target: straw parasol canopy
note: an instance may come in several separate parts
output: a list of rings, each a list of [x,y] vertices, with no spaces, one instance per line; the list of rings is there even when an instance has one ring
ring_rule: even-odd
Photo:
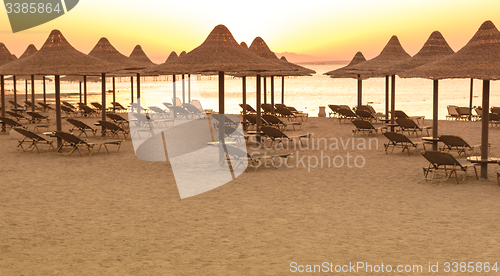
[[[365,62],[360,63],[349,68],[348,70],[354,73],[366,76],[367,77],[381,77],[387,75],[384,71],[387,68],[397,63],[407,59],[411,57],[402,47],[397,36],[393,35],[389,41],[378,56]]]
[[[357,52],[349,64],[346,66],[324,73],[324,75],[328,75],[332,78],[358,78],[358,74],[351,71],[350,70],[353,66],[366,61],[365,57],[364,56],[361,52]]]
[[[249,71],[254,72],[261,72],[271,70],[286,70],[281,64],[264,59],[253,54],[239,45],[234,38],[229,30],[223,25],[219,25],[215,27],[202,44],[188,53],[183,57],[171,63],[164,63],[145,70],[147,73],[170,74],[202,73],[207,72],[245,72]]]
[[[155,63],[153,63],[145,53],[140,45],[136,45],[133,50],[129,57],[129,59],[133,61],[144,65],[148,67],[155,65]]]
[[[274,71],[266,72],[262,75],[269,76],[308,76],[317,72],[316,71],[288,62],[284,56],[280,59],[276,56],[274,52],[272,52],[265,41],[260,37],[256,37],[253,41],[248,49],[253,53],[263,58],[270,60],[277,61],[285,67],[291,69],[288,71]]]
[[[481,146],[481,160],[488,160],[489,114],[490,80],[500,80],[500,33],[491,21],[485,21],[471,39],[464,47],[454,54],[434,62],[426,64],[411,70],[406,71],[400,74],[403,77],[416,77],[433,79],[435,84],[434,90],[437,91],[437,83],[439,79],[464,78],[479,79],[483,80],[482,108],[484,111],[481,117],[482,123]],[[487,179],[487,162],[481,162],[481,178]]]
[[[101,38],[88,55],[92,57],[98,58],[106,61],[111,63],[123,65],[127,68],[124,69],[130,69],[145,68],[145,65],[142,65],[134,61],[117,51],[115,47],[111,45],[111,44],[106,37]]]
[[[421,49],[416,55],[411,58],[405,60],[401,62],[395,64],[387,69],[386,74],[396,74],[400,72],[415,68],[425,64],[439,60],[455,53],[451,48],[442,35],[439,31],[434,31],[430,36]]]
[[[0,66],[8,63],[17,59],[15,55],[11,54],[9,50],[7,48],[3,43],[0,43]]]
[[[167,58],[165,62],[166,63],[171,63],[177,60],[180,57],[176,54],[175,50],[174,52],[173,50]]]
[[[38,51],[34,45],[32,44],[30,44],[24,52],[19,58],[20,59],[22,59],[32,55]]]
[[[268,59],[278,59],[274,52],[272,52],[264,40],[260,37],[256,37],[248,48],[250,51],[259,56]]]
[[[53,30],[40,50],[34,54],[30,56],[2,66],[0,68],[0,74],[16,74],[51,75],[58,75],[73,74],[77,75],[104,73],[116,70],[119,67],[110,63],[87,55],[77,50],[72,46],[67,41],[59,30]]]
[[[401,77],[415,77],[433,79],[468,78],[487,80],[496,80],[500,79],[500,33],[491,21],[486,21],[481,26],[469,42],[461,49],[456,53],[442,59],[405,72],[400,74]]]
[[[286,56],[282,56],[279,60],[280,62],[289,67],[293,69],[296,69],[296,71],[292,71],[287,73],[281,73],[279,71],[277,75],[282,76],[311,76],[311,75],[316,73],[316,71],[307,68],[290,62],[284,57]]]

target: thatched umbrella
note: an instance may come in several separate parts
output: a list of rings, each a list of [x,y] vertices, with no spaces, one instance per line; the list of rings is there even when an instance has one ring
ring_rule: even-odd
[[[358,106],[362,105],[362,80],[368,78],[362,78],[360,74],[354,73],[350,70],[350,68],[362,62],[363,62],[367,61],[361,52],[357,52],[351,61],[348,65],[341,68],[324,73],[324,75],[328,75],[332,78],[352,78],[357,79],[357,86],[358,90],[357,97],[357,104]]]
[[[436,81],[440,79],[465,78],[470,78],[483,80],[483,88],[482,103],[483,113],[481,118],[482,122],[481,153],[481,177],[487,180],[487,163],[485,163],[488,158],[488,123],[489,117],[488,112],[489,108],[490,86],[490,80],[500,80],[500,33],[491,21],[485,21],[480,27],[476,33],[466,45],[454,54],[432,63],[427,64],[400,74],[403,77],[414,77],[427,78]]]
[[[122,54],[111,44],[107,38],[102,37],[94,47],[89,53],[88,55],[97,58],[104,60],[111,63],[116,64],[122,65],[128,68],[146,68],[147,66],[143,63],[139,63]],[[116,76],[112,76],[113,94],[113,102],[117,101],[116,100],[115,77]],[[122,71],[118,74],[124,74],[128,75],[130,73]],[[115,106],[113,103],[113,112],[115,112]],[[103,102],[102,105],[106,105]]]
[[[389,116],[389,74],[384,73],[384,69],[411,57],[402,47],[397,36],[392,36],[387,44],[378,56],[365,62],[360,63],[351,67],[349,70],[360,75],[360,77],[380,77],[385,76],[386,80],[386,120]],[[391,109],[392,113],[391,119],[391,123],[394,124],[395,98],[395,75],[391,74]]]
[[[17,95],[16,90],[17,80],[25,80],[25,98],[27,101],[28,97],[28,80],[32,80],[32,102],[33,104],[32,108],[34,111],[34,92],[35,94],[34,87],[34,82],[32,79],[32,76],[17,76],[13,75],[12,78],[13,78],[14,90],[14,101],[17,105]],[[19,58],[20,59],[22,59],[28,57],[32,55],[38,51],[34,45],[32,44],[31,43]],[[34,80],[40,80],[40,78],[43,82],[43,95],[44,103],[46,103],[46,87],[45,76],[37,77],[39,76],[34,76]]]
[[[91,57],[80,52],[71,46],[59,30],[53,30],[40,50],[34,54],[30,56],[5,65],[0,67],[0,76],[7,74],[20,74],[43,75],[55,75],[56,118],[57,130],[61,132],[62,128],[60,102],[60,75],[65,74],[79,74],[92,75],[101,72],[104,81],[106,73],[116,70],[118,66],[113,65],[105,61]],[[102,94],[103,102],[105,102],[105,84],[103,81],[102,90]],[[103,118],[105,121],[105,110],[103,110]],[[58,138],[58,146],[62,143]]]
[[[143,48],[139,45],[136,45],[133,50],[131,54],[129,55],[129,59],[135,62],[143,64],[147,67],[153,66],[156,64],[152,62],[142,49]]]
[[[30,44],[27,48],[19,58],[19,59],[23,59],[24,58],[32,55],[38,51],[34,45],[32,44]]]
[[[284,76],[309,76],[312,74],[316,73],[315,71],[295,64],[288,62],[283,56],[280,60],[270,49],[264,40],[260,37],[256,37],[249,48],[250,51],[259,56],[269,60],[276,61],[280,64],[289,69],[289,71],[270,71],[263,73],[263,76],[269,76],[271,77],[271,106],[275,107],[274,106],[274,76],[282,76],[282,103],[284,103]],[[264,77],[264,101],[266,104],[266,78]],[[274,113],[274,108],[272,110]]]
[[[138,63],[142,65],[146,68],[156,65],[157,64],[153,63],[145,53],[140,45],[136,45],[133,50],[131,54],[129,55],[129,59]],[[131,84],[131,103],[133,103],[134,99],[134,93],[133,76],[130,76]],[[138,80],[138,83],[140,88],[140,80]]]
[[[145,72],[162,74],[189,73],[207,73],[218,72],[219,78],[219,113],[224,115],[224,72],[230,72],[235,73],[242,72],[246,72],[250,74],[258,74],[260,78],[260,73],[269,70],[285,70],[278,63],[267,60],[257,56],[246,50],[238,44],[228,29],[223,25],[217,25],[202,44],[188,53],[183,57],[176,60],[171,63],[166,63],[147,69]]]
[[[454,52],[448,44],[440,32],[434,31],[417,54],[411,58],[403,61],[387,68],[386,73],[391,75],[415,68],[431,62],[434,62],[450,55],[454,54]],[[433,146],[433,150],[437,150],[438,136],[438,84],[436,79],[433,85],[433,139],[434,137]]]
[[[3,43],[0,43],[0,66],[6,64],[7,64],[17,59],[16,58],[16,57],[10,53],[10,52]],[[0,86],[1,84],[1,95],[0,100],[2,109],[1,111],[2,117],[5,117],[6,106],[5,101],[4,80],[4,77],[5,76],[1,75]],[[1,128],[4,129],[4,127]]]

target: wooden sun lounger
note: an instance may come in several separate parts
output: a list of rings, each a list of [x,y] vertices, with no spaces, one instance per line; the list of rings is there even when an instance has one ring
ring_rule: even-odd
[[[356,128],[353,130],[353,135],[355,135],[360,132],[364,132],[362,133],[368,132],[368,134],[373,136],[375,134],[379,131],[382,133],[383,130],[387,130],[387,126],[377,127],[379,128],[374,127],[372,123],[369,121],[362,120],[358,119],[353,119],[352,122]]]
[[[59,138],[63,139],[63,142],[57,150],[59,153],[63,147],[71,147],[69,155],[71,155],[74,151],[78,151],[81,157],[83,156],[79,148],[83,146],[87,148],[89,152],[89,156],[92,155],[94,147],[98,145],[99,146],[98,153],[103,145],[109,155],[109,150],[107,145],[113,144],[118,145],[117,153],[121,146],[122,140],[106,140],[102,139],[96,140],[83,140],[73,134],[59,131],[56,131],[54,134]]]
[[[14,127],[13,130],[14,130],[25,137],[23,139],[18,141],[19,143],[17,147],[21,147],[24,152],[25,150],[23,146],[24,143],[30,143],[29,147],[27,149],[32,148],[32,150],[36,148],[37,152],[40,153],[38,146],[39,142],[41,144],[46,144],[50,146],[47,150],[47,151],[54,148],[53,144],[54,140],[46,139],[43,137],[39,136],[39,135],[21,127]]]
[[[385,152],[387,155],[389,147],[392,147],[392,153],[396,147],[401,147],[403,153],[406,149],[408,153],[409,156],[410,154],[410,148],[414,148],[414,154],[416,154],[419,145],[422,145],[424,150],[425,150],[425,146],[426,142],[414,142],[412,141],[407,137],[403,134],[395,132],[385,132],[383,135],[390,141],[386,144],[384,144]]]
[[[465,181],[467,174],[467,170],[471,167],[473,167],[476,175],[476,178],[479,179],[477,172],[476,165],[464,165],[462,164],[450,154],[446,152],[436,151],[424,151],[423,155],[429,162],[428,166],[423,168],[425,180],[435,180],[436,173],[445,173],[445,179],[441,179],[444,181],[448,180],[454,173],[456,180],[457,185],[459,182],[457,171],[460,170],[464,172],[464,176],[462,181]],[[431,177],[429,177],[429,173],[433,173]]]
[[[297,139],[301,144],[303,139],[309,140],[310,136],[310,134],[306,134],[293,136],[289,136],[284,133],[280,130],[276,128],[268,126],[264,126],[260,128],[262,129],[261,130],[266,137],[266,139],[262,142],[265,144],[267,140],[271,140],[273,142],[278,140],[280,144],[284,141],[282,140],[286,140],[289,142]]]

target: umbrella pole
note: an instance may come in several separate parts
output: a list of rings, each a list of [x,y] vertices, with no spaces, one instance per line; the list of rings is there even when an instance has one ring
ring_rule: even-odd
[[[115,87],[116,89],[115,82],[115,77],[112,77],[112,82],[113,98],[113,102],[116,102],[116,96]],[[116,106],[117,105],[113,104],[113,113],[116,113]]]
[[[246,76],[243,76],[242,79],[242,105],[243,113],[242,111],[243,117],[243,127],[247,126],[245,125],[246,107]]]
[[[1,95],[0,99],[1,103],[1,108],[2,106],[1,113],[2,117],[5,117],[6,110],[5,99],[5,92],[4,75],[0,75],[0,85]],[[2,132],[6,132],[5,123],[2,122],[2,129],[1,127]]]
[[[175,84],[176,75],[173,75],[173,96],[172,100],[173,104],[174,107],[176,106],[176,82]],[[174,118],[176,118],[176,113],[177,113],[175,109],[175,107],[174,110]]]
[[[191,103],[191,85],[190,78],[190,74],[188,74],[188,102]]]
[[[83,77],[83,88],[84,94],[83,101],[84,99],[84,104],[87,105],[87,79],[85,74]]]
[[[225,94],[224,81],[224,74],[223,70],[218,72],[219,95],[219,143],[221,143],[223,147],[224,152],[220,151],[220,160],[226,159],[233,180],[236,178],[231,164],[231,161],[228,155],[228,151],[227,146],[225,143],[225,124],[226,120],[225,111],[224,98]]]
[[[385,93],[386,91],[385,100],[385,106],[386,120],[389,120],[389,77],[387,74],[385,77]]]
[[[17,86],[16,76],[14,74],[13,76],[13,86],[14,98],[15,108],[17,108],[17,90],[16,86]]]
[[[267,86],[266,79],[268,78],[264,77],[262,78],[263,80],[263,96],[264,104],[267,104]]]
[[[43,85],[43,101],[45,105],[46,103],[46,77],[44,76],[42,77]]]
[[[28,80],[29,79],[25,78],[25,101],[29,100],[28,99]]]
[[[394,128],[395,110],[395,75],[392,75],[391,78],[391,132],[394,132]]]
[[[482,108],[483,112],[482,119],[482,124],[481,147],[481,160],[488,160],[488,153],[489,145],[488,141],[489,121],[489,108],[490,86],[490,80],[483,80]],[[487,177],[487,167],[488,163],[482,161],[481,166],[481,179],[486,181]]]
[[[470,122],[472,119],[472,110],[473,94],[473,80],[471,77],[470,82],[470,92],[469,111],[470,115],[469,113],[469,118],[468,118]]]
[[[33,112],[35,112],[35,80],[34,75],[31,75],[31,101],[32,105],[31,107]]]
[[[140,113],[141,109],[140,107],[141,105],[141,101],[140,99],[141,95],[141,91],[140,87],[141,83],[140,78],[140,73],[136,73],[137,83],[137,96],[138,106],[139,104],[138,111],[136,112]]]
[[[101,120],[106,121],[106,73],[102,73],[101,76],[101,97],[102,95],[101,104],[102,107],[101,112]],[[104,126],[103,125],[102,130],[103,134],[105,130]]]
[[[56,113],[56,130],[58,131],[62,131],[61,109],[61,102],[60,83],[60,75],[55,75],[55,87]],[[57,147],[59,150],[62,144],[62,140],[59,136],[57,139]]]
[[[358,96],[357,94],[358,98],[358,104],[357,102],[358,107],[362,105],[362,81],[359,73],[358,75],[357,82]]]
[[[130,77],[131,87],[131,105],[134,101],[134,87],[133,80],[133,76]]]
[[[185,80],[184,76],[186,75],[182,74],[182,103],[185,104]]]
[[[281,93],[282,91],[281,98],[281,103],[284,104],[284,76],[282,76],[282,89]]]
[[[260,133],[261,123],[261,76],[259,75],[257,75],[256,80],[256,90],[257,88],[256,95],[256,126],[257,138],[257,142],[260,143],[261,141]]]
[[[271,76],[271,84],[270,82],[271,88],[271,110],[273,115],[275,114],[274,105],[274,76]]]
[[[82,103],[82,83],[83,82],[79,81],[79,102]]]
[[[437,152],[438,148],[438,98],[438,80],[436,79],[437,80],[433,80],[433,135],[432,150]]]

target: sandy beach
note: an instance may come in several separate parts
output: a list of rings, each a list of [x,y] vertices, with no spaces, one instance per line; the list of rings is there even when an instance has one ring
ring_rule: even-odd
[[[421,168],[429,163],[419,154],[409,156],[396,150],[391,154],[384,154],[383,144],[388,140],[380,134],[375,136],[379,148],[326,150],[310,149],[293,151],[292,167],[250,169],[226,185],[181,201],[169,162],[146,162],[135,157],[130,138],[125,141],[118,153],[110,146],[111,154],[101,151],[90,156],[59,154],[53,151],[39,153],[16,148],[17,140],[4,133],[0,137],[0,150],[2,157],[0,195],[0,275],[288,275],[297,269],[315,265],[347,265],[359,262],[374,266],[379,265],[422,265],[422,275],[435,274],[429,272],[429,265],[439,264],[440,275],[446,262],[488,262],[492,265],[498,261],[498,237],[500,206],[496,174],[500,169],[499,165],[490,165],[487,181],[476,180],[471,170],[465,182],[457,185],[453,179],[443,182],[425,182]],[[330,118],[310,118],[301,129],[289,134],[310,133],[316,138],[369,139],[367,135],[352,136],[353,125]],[[480,144],[480,122],[440,121],[440,134],[457,134],[472,144]],[[352,166],[307,168],[297,163],[297,158],[303,155],[305,164],[321,156],[351,156],[365,161],[363,167]],[[491,156],[500,156],[500,127],[491,127],[490,132]],[[94,123],[97,118],[83,118],[85,122]],[[356,275],[371,274],[362,269]],[[423,125],[433,123],[428,118]],[[70,127],[65,122],[63,131]]]

